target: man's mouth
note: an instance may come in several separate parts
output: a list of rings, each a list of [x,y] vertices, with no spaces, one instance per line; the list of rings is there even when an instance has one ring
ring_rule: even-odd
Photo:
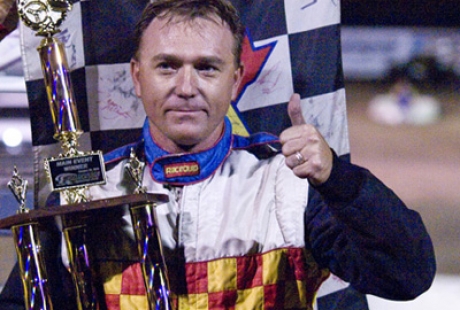
[[[206,113],[206,111],[201,109],[171,109],[166,111],[166,114],[170,114],[172,116],[179,118],[192,118],[197,117],[205,113]]]

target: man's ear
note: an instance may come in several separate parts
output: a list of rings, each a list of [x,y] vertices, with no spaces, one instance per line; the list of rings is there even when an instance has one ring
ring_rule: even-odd
[[[232,98],[231,96],[232,101],[236,100],[237,96],[238,97],[240,90],[240,86],[244,73],[244,67],[242,63],[235,71],[234,82],[234,84],[232,90]]]
[[[139,61],[133,58],[132,58],[130,62],[130,71],[134,87],[135,92],[138,97],[141,97],[141,90],[139,78],[140,72],[140,65]]]

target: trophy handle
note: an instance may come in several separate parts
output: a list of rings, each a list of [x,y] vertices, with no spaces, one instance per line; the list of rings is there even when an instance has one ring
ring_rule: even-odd
[[[28,223],[28,224],[12,226],[11,229],[13,233],[18,260],[19,267],[21,271],[24,293],[25,309],[30,310],[51,310],[53,309],[48,288],[46,271],[43,257],[41,251],[41,247],[38,234],[38,223]]]

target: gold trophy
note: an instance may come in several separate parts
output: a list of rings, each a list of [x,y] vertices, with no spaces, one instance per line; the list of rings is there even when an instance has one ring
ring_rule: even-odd
[[[88,186],[104,184],[106,179],[102,153],[93,151],[84,153],[77,149],[79,137],[82,133],[70,80],[68,64],[62,43],[54,37],[71,6],[67,0],[17,0],[19,17],[26,25],[43,37],[37,49],[40,57],[47,95],[55,131],[54,138],[60,142],[62,153],[45,161],[45,166],[52,190],[60,193],[61,205],[57,207],[45,207],[29,211],[25,206],[25,194],[28,183],[20,177],[16,168],[9,186],[20,206],[17,214],[0,220],[0,228],[9,228],[13,231],[23,284],[26,309],[47,310],[53,308],[51,300],[52,293],[48,290],[46,272],[38,234],[39,229],[47,229],[43,223],[48,223],[52,219],[60,219],[76,294],[78,310],[94,310],[103,308],[102,303],[98,298],[91,262],[90,252],[86,245],[86,222],[89,221],[94,210],[128,206],[130,209],[150,309],[172,309],[169,296],[169,283],[155,213],[155,205],[168,202],[168,196],[159,194],[147,194],[142,182],[144,164],[139,161],[133,153],[126,168],[137,186],[134,194],[108,199],[90,201],[86,194]]]
[[[52,190],[60,193],[61,205],[75,204],[87,201],[86,192],[88,186],[105,184],[105,170],[101,152],[94,152],[84,153],[77,150],[78,139],[82,132],[78,116],[74,94],[72,89],[66,55],[62,43],[53,35],[60,31],[58,27],[71,9],[71,4],[65,0],[18,0],[18,13],[25,25],[36,31],[38,36],[44,36],[37,48],[40,58],[48,100],[55,131],[54,138],[61,143],[62,154],[55,158],[50,158],[45,161],[45,169],[49,177]],[[99,303],[90,265],[89,253],[86,244],[86,226],[83,219],[78,217],[62,215],[61,218],[69,263],[76,290],[78,308],[82,310],[99,309]]]

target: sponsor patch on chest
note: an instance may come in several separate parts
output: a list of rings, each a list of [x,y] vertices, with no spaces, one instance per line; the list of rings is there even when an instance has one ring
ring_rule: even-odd
[[[184,162],[182,163],[176,163],[164,165],[163,170],[164,168],[164,174],[166,178],[171,178],[189,176],[194,176],[199,175],[200,171],[199,163],[195,162]]]

